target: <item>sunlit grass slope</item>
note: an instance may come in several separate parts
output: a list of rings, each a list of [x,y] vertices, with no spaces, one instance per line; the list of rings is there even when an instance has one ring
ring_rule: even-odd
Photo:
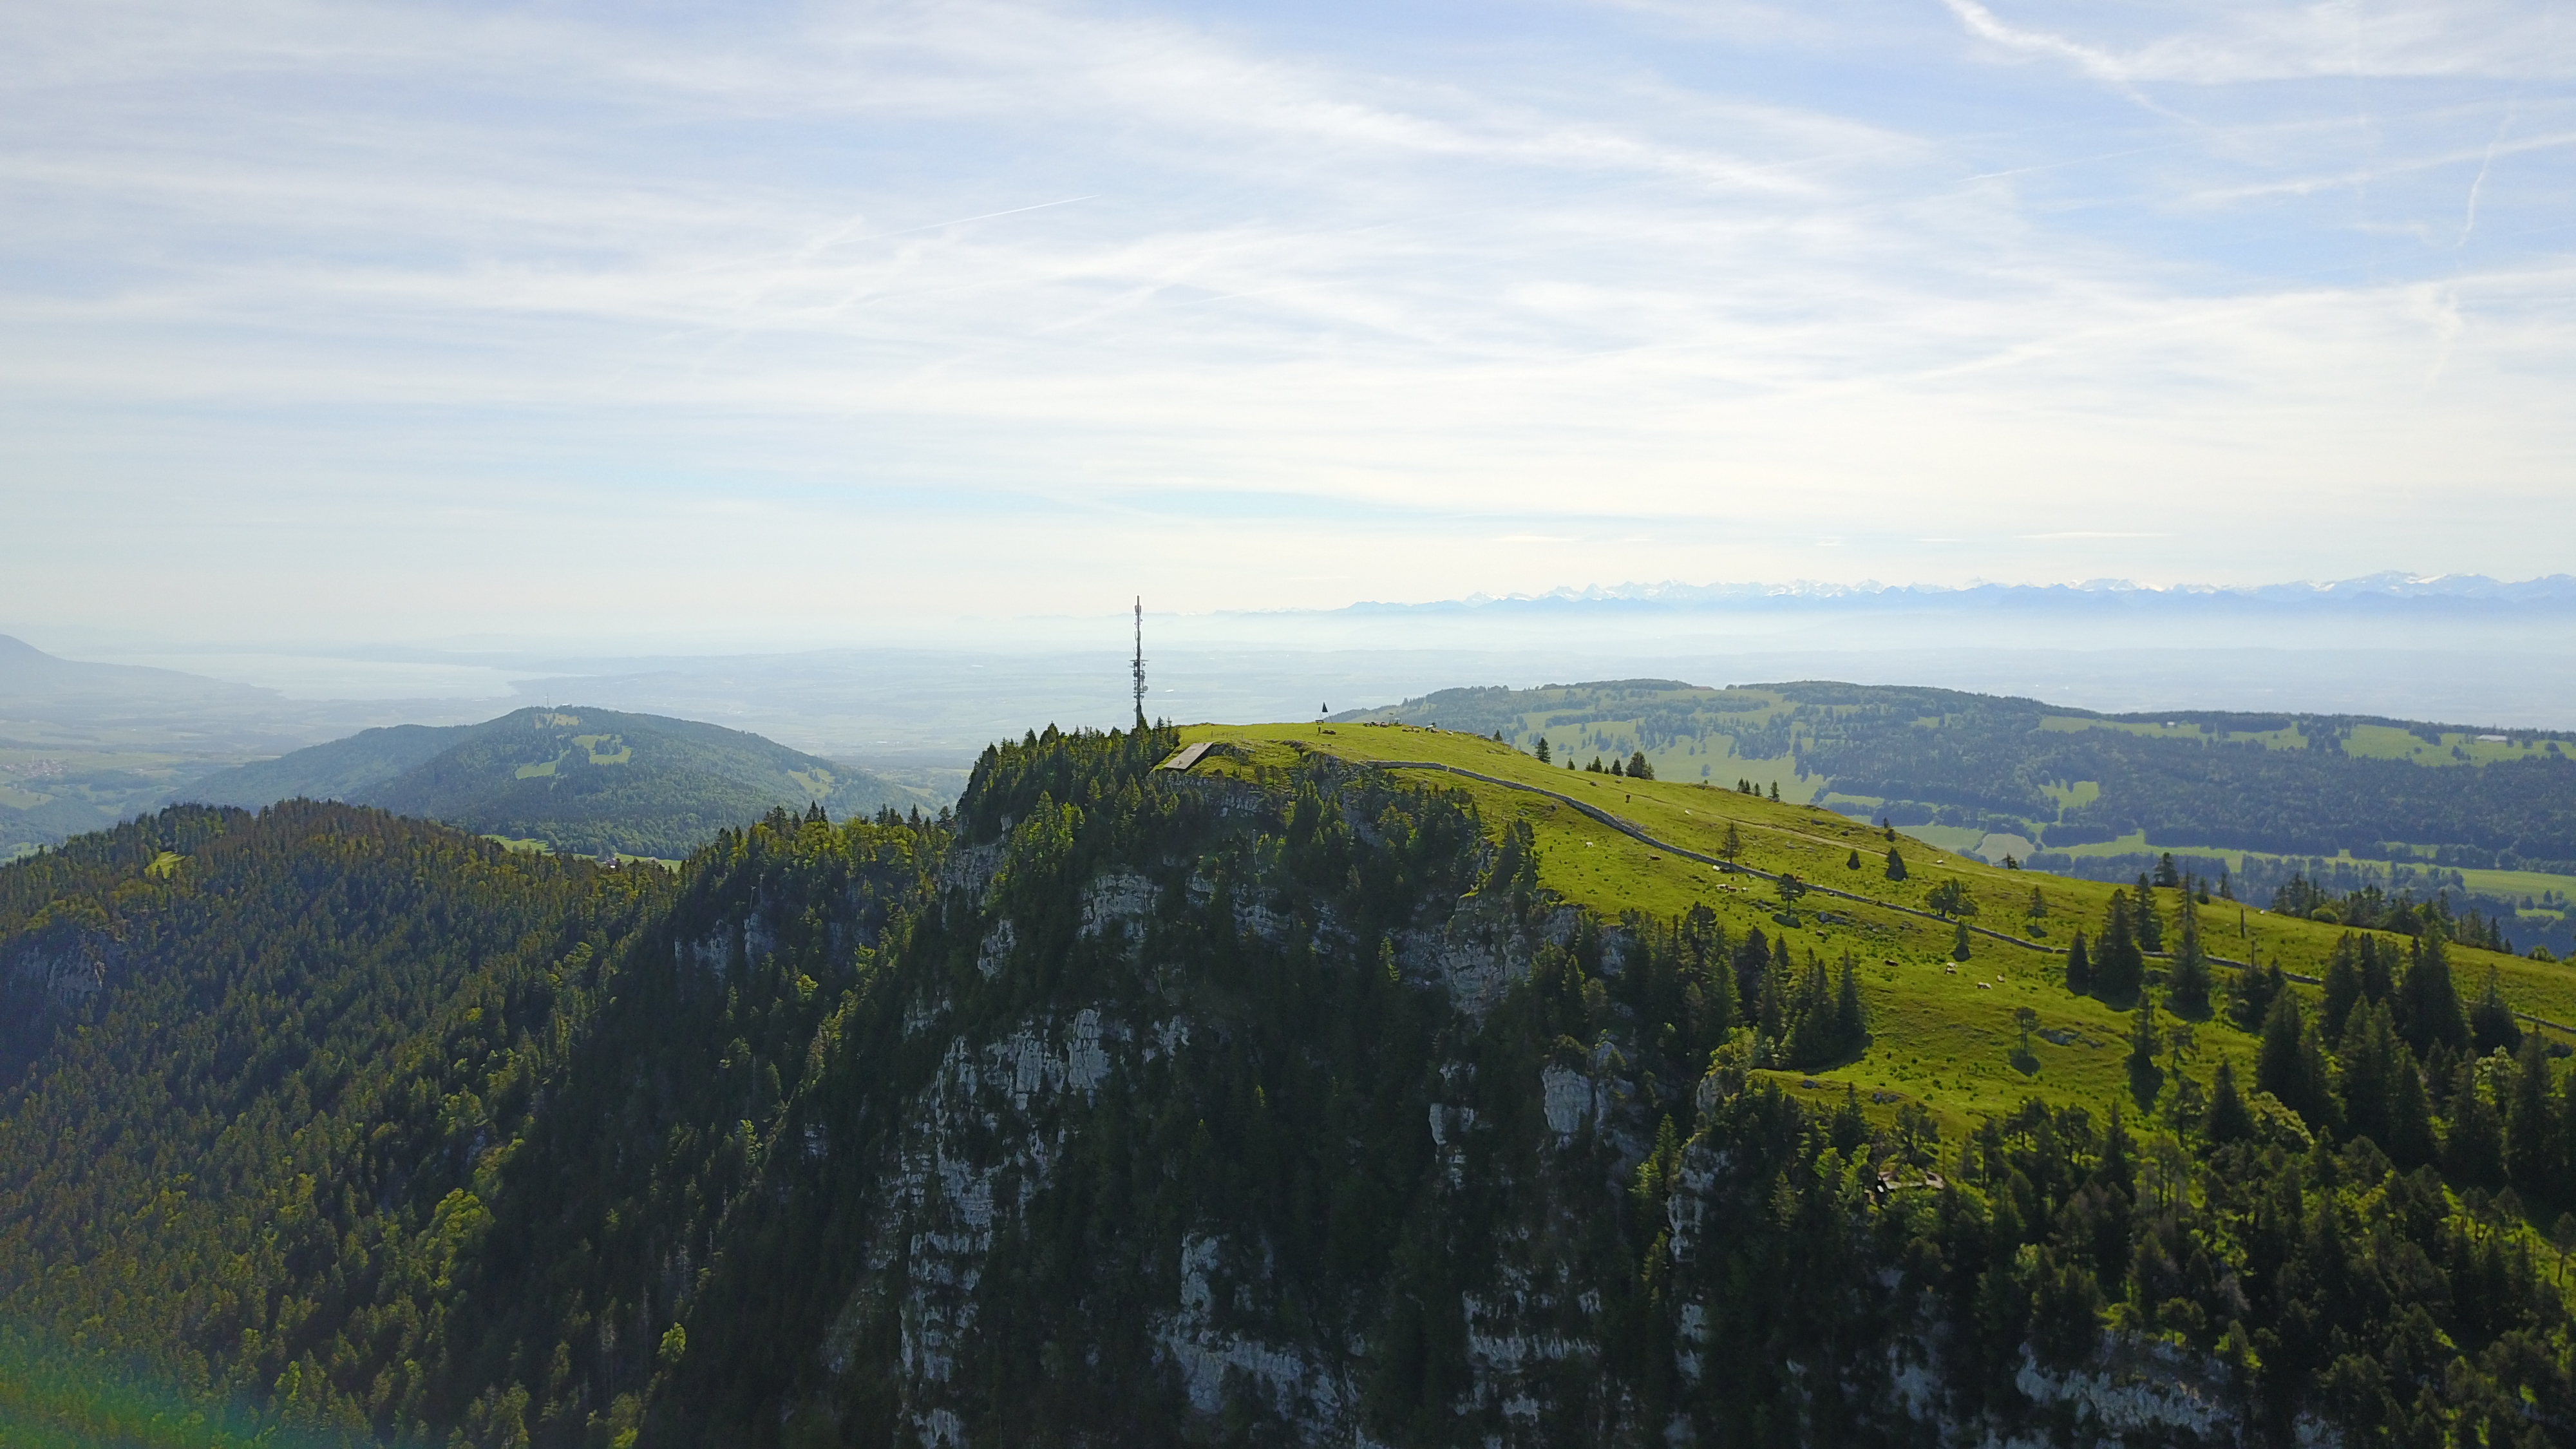
[[[1881,1106],[1912,1099],[1953,1120],[2009,1109],[2030,1096],[2134,1113],[2149,1109],[2127,1067],[2134,1013],[2063,988],[2063,950],[2078,929],[2096,937],[2115,887],[2030,871],[2006,870],[1826,811],[1700,783],[1633,780],[1548,765],[1491,738],[1418,726],[1341,723],[1189,727],[1184,739],[1231,742],[1241,753],[1213,752],[1196,769],[1213,774],[1287,765],[1311,750],[1358,762],[1418,761],[1446,765],[1584,800],[1675,846],[1718,857],[1732,824],[1745,866],[1868,898],[1861,903],[1812,894],[1787,909],[1774,885],[1657,850],[1547,797],[1432,770],[1407,772],[1424,785],[1472,794],[1489,832],[1527,819],[1541,847],[1541,882],[1566,900],[1612,918],[1636,910],[1668,919],[1705,903],[1738,939],[1749,928],[1836,961],[1848,950],[1860,963],[1872,1016],[1872,1044],[1854,1061],[1792,1078],[1836,1094],[1848,1082]],[[2292,974],[2319,976],[2341,928],[2218,900],[2194,907],[2180,890],[2156,891],[2170,941],[2180,938],[2180,910],[2195,909],[2211,956],[2276,963]],[[2462,992],[2474,996],[2491,968],[2515,1008],[2558,1022],[2576,1023],[2576,968],[2454,946],[2450,957]],[[2177,1061],[2169,1047],[2160,1060],[2205,1083],[2219,1058],[2233,1059],[2249,1082],[2255,1038],[2220,1016],[2191,1022],[2194,1047]],[[1973,925],[2027,939],[2029,946],[1975,935],[1967,962],[1953,962],[1954,925],[1921,914],[1940,883],[1956,880],[1976,903]],[[1889,879],[1885,857],[1892,844],[1905,858],[1906,880]],[[2038,1014],[2027,1044],[2014,1016],[2024,1006]],[[2222,990],[2232,968],[2215,967]],[[2035,892],[2046,913],[2030,914]]]

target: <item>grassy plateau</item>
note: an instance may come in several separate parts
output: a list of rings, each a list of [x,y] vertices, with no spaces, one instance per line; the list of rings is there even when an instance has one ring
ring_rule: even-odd
[[[1872,1042],[1856,1057],[1828,1069],[1785,1075],[1796,1090],[1839,1093],[1849,1083],[1879,1110],[1914,1100],[1953,1123],[2012,1108],[2029,1096],[2133,1115],[2152,1110],[2181,1073],[2203,1082],[2223,1057],[2250,1083],[2255,1037],[2220,1015],[2185,1022],[2158,1008],[2167,1039],[2156,1075],[2134,1078],[2127,1066],[2135,1009],[2066,991],[2062,960],[2076,931],[2097,937],[2115,886],[2001,867],[1808,805],[1773,801],[1700,781],[1637,780],[1550,765],[1494,739],[1421,725],[1344,723],[1189,727],[1185,740],[1228,742],[1241,753],[1211,751],[1198,773],[1248,772],[1317,751],[1357,763],[1417,761],[1494,776],[1503,786],[1430,769],[1399,770],[1421,784],[1470,794],[1489,832],[1526,819],[1539,842],[1541,883],[1568,902],[1613,918],[1634,910],[1669,919],[1705,903],[1737,938],[1752,927],[1836,962],[1847,951],[1861,964]],[[2275,963],[2294,975],[2319,976],[2342,928],[2219,899],[2201,905],[2170,889],[2154,892],[2169,943],[2179,939],[2182,910],[2196,910],[2205,950],[2218,959]],[[2451,945],[2450,957],[2462,994],[2474,997],[2492,970],[2515,1009],[2554,1023],[2576,1023],[2576,968]],[[1562,803],[1514,784],[1583,800],[1664,843],[1719,857],[1730,825],[1738,833],[1742,866],[1863,898],[1857,901],[1813,892],[1786,904],[1776,884],[1659,850]],[[2028,944],[1975,934],[1967,961],[1952,960],[1956,926],[1930,910],[1932,892],[1955,880],[1976,905],[1969,924]],[[1905,859],[1906,880],[1890,879],[1885,858],[1892,847]],[[2150,991],[2161,988],[2163,962],[2149,965]],[[2015,1016],[2022,1007],[2038,1018],[2026,1035]],[[2222,991],[2234,968],[2213,967]],[[2542,1029],[2551,1042],[2568,1040],[2567,1031]]]

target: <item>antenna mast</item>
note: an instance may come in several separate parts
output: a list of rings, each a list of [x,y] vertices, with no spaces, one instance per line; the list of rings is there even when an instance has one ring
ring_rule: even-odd
[[[1141,730],[1148,726],[1143,705],[1146,690],[1145,662],[1141,641],[1142,619],[1141,596],[1137,597],[1135,605],[1135,654],[1132,667],[1133,689],[1136,727]]]

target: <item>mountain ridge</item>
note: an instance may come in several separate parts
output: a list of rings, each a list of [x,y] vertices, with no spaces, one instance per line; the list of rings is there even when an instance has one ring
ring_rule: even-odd
[[[203,777],[172,793],[169,801],[260,808],[292,798],[346,800],[582,854],[605,852],[679,858],[730,826],[745,824],[769,809],[820,806],[838,817],[927,804],[921,793],[755,735],[699,721],[578,706],[529,706],[472,726],[388,726]]]
[[[2446,973],[2505,968],[2504,992],[2565,1018],[2571,972],[2415,938],[2263,915],[2259,950],[2328,983],[2316,992],[2247,968],[2185,1003],[2193,940],[2235,933],[2237,910],[2177,884],[2131,902],[2107,887],[1957,861],[1824,811],[1696,785],[1565,772],[1474,734],[1397,725],[1276,725],[1037,735],[989,749],[951,818],[830,822],[779,814],[722,835],[678,873],[513,855],[445,828],[353,806],[297,804],[256,816],[183,807],[0,870],[0,984],[48,1034],[0,1114],[0,1299],[20,1320],[161,1363],[325,1442],[602,1448],[916,1443],[1839,1444],[1935,1449],[2057,1437],[2183,1446],[2370,1443],[2384,1432],[2534,1448],[2576,1426],[2568,1304],[2539,1221],[2576,1196],[2576,1102],[2536,1032],[2512,1046]],[[2070,981],[2056,953],[1953,930],[2018,917],[2048,946],[2108,911],[2167,932],[2141,984]],[[1760,877],[1654,850],[1560,804],[1408,767],[1411,759],[1547,787]],[[1812,876],[1847,892],[1822,904],[1785,886]]]

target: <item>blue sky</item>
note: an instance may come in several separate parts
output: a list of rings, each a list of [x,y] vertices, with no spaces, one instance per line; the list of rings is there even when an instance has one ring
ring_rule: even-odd
[[[879,641],[968,619],[1108,612],[1138,590],[1175,611],[1312,607],[1658,579],[2251,582],[2399,569],[2526,576],[2568,568],[2576,541],[2576,18],[2544,4],[1736,4],[503,6],[246,3],[212,7],[94,1],[0,15],[0,629],[226,640],[469,638],[743,646]]]

